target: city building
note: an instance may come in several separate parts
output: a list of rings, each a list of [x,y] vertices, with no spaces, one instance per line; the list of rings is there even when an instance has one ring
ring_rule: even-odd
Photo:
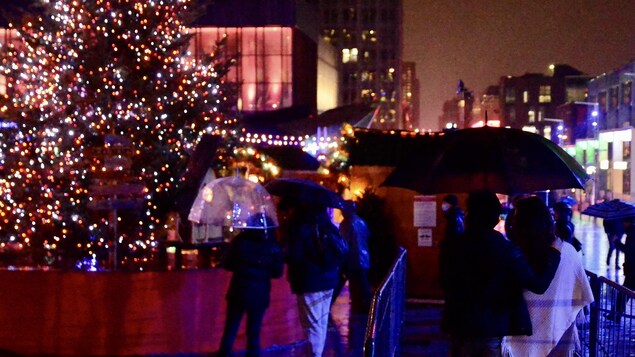
[[[568,102],[584,101],[586,97],[586,84],[591,77],[566,64],[550,65],[546,74],[540,73],[527,73],[521,76],[505,76],[500,79],[500,100],[502,112],[502,126],[522,129],[538,133],[552,140],[562,134],[559,129],[562,125],[562,120],[556,120],[556,107]]]
[[[488,126],[501,126],[501,111],[499,90],[498,86],[493,85],[488,87],[476,105],[473,105],[471,117],[471,122],[466,123],[466,127],[479,127],[483,126],[487,123]]]
[[[462,80],[459,80],[457,84],[457,89],[454,97],[444,102],[441,115],[438,120],[438,126],[441,130],[458,129],[462,129],[470,126],[470,123],[474,122],[473,118],[474,110],[474,97],[473,92],[466,87]]]
[[[319,25],[314,15],[316,11],[315,6],[306,0],[247,0],[239,2],[228,0],[216,0],[207,6],[205,14],[196,21],[193,30],[192,51],[195,56],[202,56],[212,51],[217,41],[226,37],[227,44],[227,56],[238,56],[237,66],[229,73],[229,80],[240,83],[239,109],[245,112],[273,111],[278,109],[299,106],[308,108],[309,115],[336,107],[338,103],[337,73],[339,64],[334,50],[327,43],[320,43]]]
[[[339,60],[335,49],[319,36],[319,25],[314,15],[317,8],[307,0],[245,0],[238,3],[230,0],[217,0],[208,5],[190,30],[192,37],[190,51],[195,57],[202,57],[214,50],[217,42],[224,38],[227,43],[225,56],[237,58],[237,63],[228,75],[228,80],[240,83],[238,104],[241,111],[248,112],[272,111],[292,107],[302,107],[306,117],[336,107],[338,103],[338,79]],[[16,39],[14,31],[7,29],[7,23],[3,20],[0,24],[0,43],[6,43]],[[0,7],[10,11],[14,6],[25,7],[20,3],[10,1]],[[4,81],[0,77],[0,93],[4,93]]]
[[[594,128],[593,121],[597,116],[597,112],[592,103],[577,101],[571,101],[563,104],[557,107],[555,116],[552,121],[560,122],[562,126],[560,132],[560,136],[556,138],[551,139],[561,146],[572,145],[578,140],[592,137]]]
[[[588,85],[588,101],[578,104],[588,106],[586,122],[588,127],[586,140],[576,140],[576,157],[594,177],[594,187],[590,201],[611,198],[618,198],[631,202],[635,197],[633,192],[635,187],[633,168],[635,164],[635,156],[631,154],[634,148],[633,143],[635,116],[633,109],[633,104],[635,97],[633,90],[633,83],[635,79],[635,58],[621,67],[593,78]]]
[[[380,108],[372,126],[379,128],[399,129],[407,125],[401,111],[402,95],[401,91],[402,69],[402,34],[403,12],[402,0],[350,0],[346,1],[330,0],[309,0],[318,6],[321,36],[338,49],[341,63],[339,102],[343,105],[358,103],[372,103]]]
[[[416,75],[416,64],[413,62],[404,62],[402,69],[402,92],[403,96],[402,105],[403,129],[410,130],[418,127],[418,123],[420,112],[419,81]]]

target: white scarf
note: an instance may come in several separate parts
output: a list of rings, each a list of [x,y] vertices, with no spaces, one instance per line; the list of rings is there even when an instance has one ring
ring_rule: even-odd
[[[562,247],[560,262],[553,280],[545,293],[540,295],[527,291],[523,292],[527,303],[532,323],[533,336],[510,336],[505,338],[505,350],[510,356],[519,357],[547,356],[563,337],[564,333],[575,323],[576,317],[583,307],[594,301],[591,288],[579,255],[573,246],[565,242]],[[572,351],[576,348],[574,338],[567,341],[562,341],[568,351]],[[573,331],[576,336],[577,332],[574,326]]]

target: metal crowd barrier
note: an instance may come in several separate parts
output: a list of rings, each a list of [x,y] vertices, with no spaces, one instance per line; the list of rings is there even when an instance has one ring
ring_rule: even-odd
[[[404,319],[405,299],[406,261],[406,250],[402,247],[400,247],[398,256],[392,265],[390,270],[380,286],[374,294],[368,320],[364,345],[364,356],[367,357],[379,356],[384,357],[395,356],[399,356],[400,352],[400,344],[402,327]]]
[[[628,289],[606,278],[587,271],[586,273],[592,288],[595,301],[590,306],[584,310],[584,314],[578,320],[577,325],[582,347],[582,355],[591,357],[602,356],[635,356],[635,292]]]

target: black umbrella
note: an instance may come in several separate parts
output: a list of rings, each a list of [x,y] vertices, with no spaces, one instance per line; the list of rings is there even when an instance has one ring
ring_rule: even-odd
[[[279,178],[269,182],[265,187],[270,194],[278,196],[294,203],[300,203],[323,206],[323,207],[340,208],[344,208],[344,199],[337,193],[329,189],[310,180],[291,178]]]
[[[396,186],[410,189],[426,194],[461,192],[469,192],[486,189],[495,192],[509,195],[550,189],[583,188],[585,183],[589,178],[584,169],[574,158],[554,143],[539,135],[517,129],[489,127],[463,129],[448,133],[436,141],[435,145],[425,152],[416,152],[410,153],[408,162],[397,166],[381,186]]]
[[[627,202],[622,201],[618,199],[613,199],[613,200],[597,203],[588,207],[580,213],[583,214],[608,220],[628,218],[631,217],[635,217],[635,205]]]

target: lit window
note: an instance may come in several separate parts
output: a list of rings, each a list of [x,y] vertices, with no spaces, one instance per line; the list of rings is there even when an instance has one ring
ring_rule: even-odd
[[[342,49],[342,63],[347,63],[350,61],[351,57],[350,50],[348,49]]]
[[[510,122],[512,123],[516,121],[516,113],[515,108],[512,107],[508,109],[508,117]]]
[[[516,98],[515,93],[515,89],[513,88],[506,88],[505,93],[505,102],[507,103],[511,103],[515,102]]]
[[[551,101],[551,86],[547,85],[542,86],[541,84],[539,91],[539,102],[542,103],[550,103]]]
[[[528,103],[529,99],[529,96],[528,91],[524,91],[523,94],[523,103]]]
[[[350,61],[353,62],[357,62],[358,60],[358,50],[357,48],[353,48],[350,53]]]
[[[535,111],[533,110],[529,110],[528,113],[528,122],[532,123],[535,122]]]
[[[552,128],[549,126],[545,126],[547,127],[544,127],[543,135],[546,139],[551,140],[552,136]]]

